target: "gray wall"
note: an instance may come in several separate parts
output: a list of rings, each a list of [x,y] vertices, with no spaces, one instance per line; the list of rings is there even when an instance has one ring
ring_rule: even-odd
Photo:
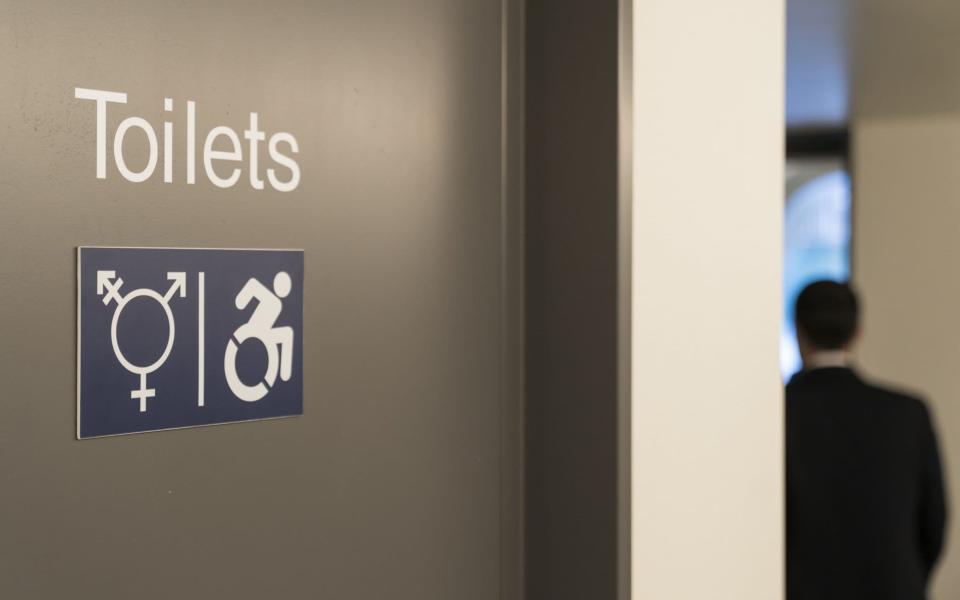
[[[618,594],[618,289],[619,9],[617,0],[527,0],[526,177],[527,318],[526,507],[527,592],[529,600],[613,600]]]
[[[931,588],[931,597],[941,599],[960,598],[960,487],[957,476],[960,459],[960,385],[956,369],[960,356],[960,320],[956,317],[960,298],[960,279],[955,274],[960,255],[958,188],[960,177],[956,164],[960,148],[960,114],[924,115],[919,112],[914,117],[860,118],[854,124],[853,173],[856,193],[853,215],[853,279],[862,297],[863,309],[861,340],[856,350],[858,363],[867,375],[923,396],[933,414],[948,492],[950,517],[945,554],[938,565]]]
[[[501,3],[477,0],[158,3],[1,0],[0,23],[0,327],[0,401],[0,595],[10,598],[295,598],[461,600],[514,596],[519,572],[519,485],[516,338],[503,334],[518,322],[515,226],[516,160],[504,151],[521,143],[501,135],[504,124],[502,70],[515,75],[514,57],[504,60]],[[302,248],[306,250],[305,415],[297,419],[173,431],[77,442],[75,438],[75,247],[80,245]],[[147,183],[128,183],[109,162],[107,180],[94,178],[94,105],[73,98],[74,86],[128,92],[128,105],[109,109],[110,132],[124,116],[140,115],[159,128],[164,97],[175,99],[174,124],[182,128],[185,100],[196,100],[200,132],[223,123],[241,132],[250,111],[258,111],[263,130],[293,132],[300,144],[301,185],[293,193],[216,188],[199,173],[196,185],[162,182],[159,170]],[[132,133],[125,156],[131,164],[143,165],[144,153]]]

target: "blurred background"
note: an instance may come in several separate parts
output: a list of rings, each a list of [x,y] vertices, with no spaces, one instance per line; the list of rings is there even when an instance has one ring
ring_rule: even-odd
[[[952,482],[951,515],[960,515],[960,498],[953,475],[960,462],[960,281],[956,268],[960,261],[960,3],[953,0],[788,0],[787,87],[787,164],[785,182],[784,314],[781,345],[781,369],[786,379],[800,367],[790,314],[797,292],[812,279],[851,279],[861,292],[864,303],[863,333],[855,360],[866,374],[926,397],[937,421],[948,487]],[[958,532],[954,517],[945,555],[933,585],[933,598],[960,598],[960,553],[953,548]]]

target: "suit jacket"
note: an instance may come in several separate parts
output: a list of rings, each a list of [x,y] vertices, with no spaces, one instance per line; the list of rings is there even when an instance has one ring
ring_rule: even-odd
[[[936,440],[929,413],[921,400],[866,383],[854,371],[844,368],[823,368],[800,373],[791,380],[786,389],[787,582],[787,600],[924,600],[929,576],[941,552],[946,518],[944,489]]]

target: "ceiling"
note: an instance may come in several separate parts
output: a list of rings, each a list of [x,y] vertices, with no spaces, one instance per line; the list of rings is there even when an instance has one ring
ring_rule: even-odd
[[[960,111],[960,0],[788,0],[787,23],[787,123],[792,127],[836,126],[846,123],[849,117],[906,116]]]

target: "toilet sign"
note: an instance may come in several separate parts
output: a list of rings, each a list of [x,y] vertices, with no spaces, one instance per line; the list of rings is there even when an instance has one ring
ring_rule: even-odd
[[[78,251],[78,438],[85,438],[290,416],[302,414],[303,394],[302,352],[303,342],[303,252],[290,250],[249,250],[81,247]]]

